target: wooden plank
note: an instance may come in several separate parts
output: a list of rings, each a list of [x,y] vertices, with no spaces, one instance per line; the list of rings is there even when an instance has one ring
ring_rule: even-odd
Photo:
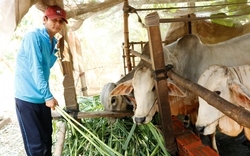
[[[64,75],[63,85],[64,87],[64,96],[65,100],[66,108],[70,110],[78,110],[78,104],[77,104],[75,88],[74,83],[74,79],[72,75],[68,74]],[[72,72],[73,69],[71,68],[71,71],[66,67],[71,67],[71,62],[70,64],[70,62],[63,62],[63,66],[65,71],[69,72]]]
[[[96,111],[94,112],[77,112],[76,114],[77,119],[86,118],[98,118],[107,117],[120,118],[124,117],[133,116],[134,113],[131,111],[121,111],[117,112],[105,111]],[[54,119],[58,119],[62,117],[61,116],[59,113],[54,112],[53,111],[52,116]],[[73,118],[75,115],[75,113],[69,113]]]
[[[147,27],[149,42],[150,50],[150,54],[152,63],[152,67],[154,71],[158,73],[155,74],[156,79],[155,79],[155,83],[157,94],[159,109],[159,115],[160,113],[162,131],[166,146],[167,151],[172,155],[175,155],[177,151],[175,140],[173,133],[173,129],[171,115],[170,105],[168,101],[168,96],[167,79],[165,73],[165,67],[163,51],[162,43],[159,25],[159,17],[158,13],[155,12],[148,14],[145,19],[145,22]],[[164,78],[160,80],[156,80],[162,78]],[[157,72],[160,71],[162,72]]]
[[[68,52],[64,50],[64,39],[67,39],[67,33],[66,29],[63,29],[62,36],[66,36],[64,37],[62,37],[60,43],[59,41],[60,52],[61,58],[60,56],[61,61],[60,59],[62,65],[61,66],[63,71],[64,81],[63,79],[64,92],[64,96],[66,107],[67,109],[74,110],[78,111],[79,110],[77,101],[76,97],[76,93],[74,81],[73,72],[73,67],[72,57],[71,52],[69,47]],[[66,60],[64,55],[68,55],[69,56],[68,60],[67,58]]]

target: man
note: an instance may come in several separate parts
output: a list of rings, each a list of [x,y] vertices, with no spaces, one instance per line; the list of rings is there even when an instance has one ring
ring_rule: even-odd
[[[55,110],[55,106],[59,104],[50,91],[49,83],[50,69],[54,64],[57,58],[54,54],[55,54],[57,50],[56,47],[57,41],[54,36],[64,27],[64,23],[68,23],[66,17],[66,12],[61,8],[57,6],[51,6],[46,9],[43,19],[43,26],[27,33],[23,39],[16,59],[15,82],[15,91],[16,111],[23,139],[26,152],[28,156],[51,156],[52,138],[52,124],[51,109]]]

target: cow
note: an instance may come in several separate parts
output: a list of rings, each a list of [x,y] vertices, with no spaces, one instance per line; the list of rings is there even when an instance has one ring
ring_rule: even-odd
[[[115,111],[119,111],[126,110],[127,108],[127,104],[125,100],[124,100],[122,96],[110,96],[110,92],[116,87],[116,84],[111,82],[108,83],[104,85],[102,90],[100,94],[100,100],[103,105],[105,110]]]
[[[135,71],[134,76],[131,83],[125,82],[125,84],[121,84],[115,89],[120,90],[129,90],[132,86],[133,90],[133,94],[135,98],[136,106],[135,104],[133,119],[134,123],[139,124],[146,124],[151,121],[156,112],[158,112],[158,109],[157,94],[155,89],[153,73],[152,69],[147,67],[143,67],[139,68]],[[198,109],[198,102],[196,106],[192,104],[186,99],[186,95],[175,83],[170,80],[172,79],[167,79],[167,83],[169,98],[168,96],[171,110],[171,114],[174,115],[182,114],[183,115],[194,114],[194,118],[193,116],[192,119],[196,119],[196,117]],[[122,95],[126,95],[132,93],[130,92],[121,92],[118,94]],[[111,95],[116,95],[115,93],[111,92]],[[195,121],[196,120],[192,120],[193,125]]]
[[[200,76],[210,65],[217,64],[228,66],[237,66],[246,64],[250,63],[250,51],[249,53],[250,45],[250,34],[246,34],[226,41],[215,44],[202,44],[199,38],[195,35],[190,34],[185,36],[170,44],[163,47],[164,61],[165,65],[169,64],[173,65],[173,71],[192,82],[197,83]],[[186,89],[182,87],[177,85],[186,95],[184,102],[196,106],[198,102],[198,96]],[[143,106],[151,108],[152,105],[155,105],[152,102],[149,106]],[[112,89],[115,90],[116,88]]]
[[[201,76],[198,81],[198,84],[210,90],[211,91],[217,93],[221,97],[235,105],[246,108],[248,111],[250,108],[250,84],[249,80],[250,76],[250,64],[246,65],[233,67],[229,67],[218,65],[213,65],[208,68]],[[217,126],[220,131],[225,134],[229,136],[236,136],[244,130],[244,133],[248,140],[250,140],[250,129],[240,125],[235,121],[230,118],[214,107],[210,105],[204,100],[199,96],[199,104],[198,115],[196,125],[197,129],[201,134],[206,135],[212,135],[212,148],[218,152],[219,152],[216,143],[215,135]]]

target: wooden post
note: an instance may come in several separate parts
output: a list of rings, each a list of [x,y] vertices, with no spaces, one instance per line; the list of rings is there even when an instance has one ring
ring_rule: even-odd
[[[147,27],[149,42],[150,50],[150,54],[152,63],[152,67],[155,72],[155,84],[158,98],[159,110],[161,121],[162,131],[166,146],[167,151],[172,155],[176,155],[177,149],[175,139],[173,133],[173,129],[171,115],[170,105],[168,101],[168,96],[167,79],[165,71],[165,67],[163,51],[162,43],[159,25],[159,17],[158,13],[154,12],[149,14],[145,17],[145,22]]]
[[[130,57],[129,44],[129,36],[128,25],[129,9],[128,0],[124,0],[124,4],[123,8],[124,14],[123,13],[124,21],[124,49],[126,57],[126,63],[128,71],[128,73],[132,70]]]
[[[64,78],[63,82],[64,90],[64,96],[66,108],[70,110],[79,111],[78,105],[76,97],[76,93],[75,89],[73,73],[73,66],[71,53],[69,47],[67,52],[64,45],[64,40],[67,41],[67,31],[63,29],[63,38],[61,38],[60,47],[61,59],[63,74]],[[66,60],[64,55],[68,55],[69,56],[68,60]]]

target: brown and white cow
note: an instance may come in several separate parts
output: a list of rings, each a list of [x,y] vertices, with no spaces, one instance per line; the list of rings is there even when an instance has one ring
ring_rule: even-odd
[[[228,67],[216,65],[212,65],[203,73],[197,83],[211,91],[216,93],[223,98],[228,101],[238,106],[243,107],[250,110],[250,65],[246,65],[234,67]],[[220,131],[225,134],[229,136],[236,136],[244,130],[245,135],[250,141],[250,129],[247,128],[240,125],[235,121],[228,117],[220,111],[214,107],[208,104],[206,101],[199,97],[199,105],[198,116],[196,124],[198,131],[205,135],[213,135],[212,142],[212,147],[218,152],[217,146],[216,145],[215,134],[217,126]]]
[[[132,81],[128,81],[124,83],[122,83],[112,92],[111,93],[112,96],[116,95],[115,90],[120,90],[119,95],[126,95],[132,93],[130,92],[124,92],[124,91],[128,90],[132,91],[131,86],[133,89],[133,93],[135,98],[136,104],[134,111],[133,119],[134,123],[141,124],[146,124],[151,121],[154,115],[158,110],[157,96],[154,84],[154,81],[152,69],[147,67],[141,67],[135,71]],[[170,79],[166,80],[168,81],[167,85],[169,93],[169,101],[172,115],[176,115],[180,114],[184,115],[193,114],[192,118],[192,122],[194,125],[196,118],[198,109],[198,105],[197,101],[195,106],[188,98],[187,98],[185,93],[180,90]]]

